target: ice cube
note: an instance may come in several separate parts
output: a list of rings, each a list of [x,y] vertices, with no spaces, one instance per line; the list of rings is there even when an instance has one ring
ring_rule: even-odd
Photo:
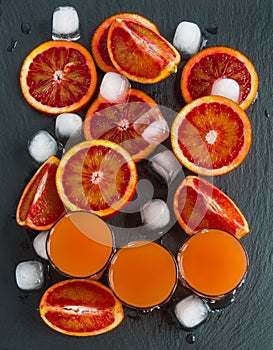
[[[130,88],[130,84],[127,78],[120,74],[113,72],[109,72],[104,75],[104,76],[100,86],[100,93],[102,97],[109,101],[114,102],[120,102],[125,101],[127,94],[128,89]]]
[[[240,96],[240,87],[238,83],[233,79],[225,78],[221,78],[223,79],[217,79],[212,86],[211,95],[216,95],[225,97],[230,99],[237,103],[239,102]]]
[[[57,154],[58,146],[56,141],[53,136],[48,133],[48,132],[44,130],[41,130],[37,132],[28,140],[28,151],[30,155],[33,159],[39,163],[42,163],[47,160],[49,156]]]
[[[42,263],[38,261],[33,260],[31,261],[26,261],[19,263],[16,267],[15,275],[16,279],[16,282],[19,288],[23,290],[32,290],[39,289],[43,286],[44,280],[44,269]]]
[[[163,200],[159,199],[154,199],[150,201],[143,204],[140,209],[140,214],[143,225],[145,225],[148,229],[153,230],[159,231],[168,225],[170,221],[170,213],[169,209],[167,205]]]
[[[169,134],[169,128],[167,123],[165,119],[160,119],[153,122],[145,128],[143,132],[142,131],[142,136],[148,143],[153,144],[158,144],[162,142],[168,138]]]
[[[172,151],[168,150],[165,150],[155,155],[150,159],[150,163],[155,172],[162,176],[168,184],[175,180],[175,179],[179,173],[182,168],[182,166],[175,156]]]
[[[180,23],[179,24],[176,29],[173,40],[173,44],[180,52],[186,56],[191,56],[197,53],[199,50],[201,46],[202,42],[202,36],[201,31],[198,25],[194,23],[185,21],[184,21]]]
[[[209,312],[209,308],[208,307],[201,298],[195,295],[190,295],[178,302],[175,307],[175,314],[178,320],[182,326],[189,329],[195,327],[205,320],[208,316]]]
[[[56,119],[55,126],[55,134],[57,138],[61,140],[66,139],[72,136],[73,136],[73,134],[81,132],[82,128],[82,120],[80,116],[76,114],[72,113],[64,113],[59,115]]]
[[[53,14],[52,23],[52,40],[69,40],[74,41],[80,39],[79,22],[79,18],[76,9],[70,6],[60,6],[54,10]]]
[[[46,250],[46,242],[48,235],[48,231],[42,231],[37,235],[33,241],[33,247],[37,255],[42,258],[46,260],[48,260],[48,258]]]

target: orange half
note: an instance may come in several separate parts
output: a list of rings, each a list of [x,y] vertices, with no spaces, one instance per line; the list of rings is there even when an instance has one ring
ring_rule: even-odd
[[[105,139],[117,143],[129,152],[134,161],[139,161],[144,158],[149,154],[157,147],[158,143],[150,143],[142,137],[142,133],[152,122],[163,120],[164,118],[158,106],[154,100],[142,91],[135,89],[129,89],[126,97],[124,103],[116,102],[110,102],[106,100],[100,95],[91,105],[86,114],[84,122],[84,135],[87,140]],[[169,132],[165,132],[165,138],[169,137]]]
[[[240,95],[239,104],[242,109],[245,109],[255,100],[258,89],[258,76],[254,66],[247,57],[240,52],[231,48],[225,47],[211,47],[201,51],[192,57],[185,65],[183,69],[180,83],[182,93],[184,100],[188,103],[201,97],[210,95],[213,84],[217,79],[224,78],[234,79],[238,84],[240,88]]]
[[[97,74],[94,62],[89,52],[81,45],[77,43],[69,41],[48,41],[35,48],[25,59],[21,68],[20,81],[22,93],[27,102],[38,111],[53,115],[62,113],[78,111],[87,105],[93,96],[97,86]]]
[[[229,172],[239,166],[245,158],[249,151],[252,138],[252,131],[250,122],[246,113],[234,102],[227,98],[215,96],[207,96],[193,101],[184,107],[177,115],[173,123],[171,131],[171,142],[174,153],[183,165],[190,170],[201,175],[212,176],[221,175]]]
[[[123,208],[133,197],[135,193],[137,180],[137,171],[135,163],[127,151],[117,144],[107,140],[98,139],[93,141],[85,141],[71,148],[62,158],[56,174],[56,182],[59,195],[66,207],[71,210],[84,210],[91,211],[102,217],[109,217],[115,214]]]

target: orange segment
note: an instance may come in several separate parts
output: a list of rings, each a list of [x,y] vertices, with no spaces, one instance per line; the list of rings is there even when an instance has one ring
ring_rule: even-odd
[[[110,331],[119,325],[122,321],[124,317],[123,309],[121,304],[109,289],[100,283],[86,279],[82,280],[81,279],[73,280],[74,279],[60,282],[50,287],[43,295],[40,302],[40,316],[47,325],[54,330],[67,335],[78,336],[91,336],[101,334]]]
[[[70,149],[62,158],[56,174],[56,182],[59,195],[65,205],[71,210],[89,210],[103,217],[108,217],[113,215],[122,209],[133,197],[136,189],[137,177],[137,172],[135,164],[128,152],[118,145],[112,142],[105,140],[96,140],[92,141],[86,141],[79,144]]]
[[[211,47],[201,51],[190,59],[185,65],[182,72],[181,81],[181,90],[184,99],[187,103],[201,97],[210,95],[213,83],[218,79],[225,78],[233,79],[240,85],[240,100],[239,104],[242,109],[246,109],[252,102],[256,96],[258,88],[258,77],[255,68],[248,58],[238,51],[227,47]]]
[[[115,19],[120,18],[125,18],[133,20],[143,24],[151,29],[156,32],[158,32],[157,26],[146,18],[138,14],[128,13],[119,13],[108,18],[104,21],[101,24],[96,30],[92,38],[91,43],[91,48],[94,59],[99,68],[105,72],[116,71],[116,70],[112,63],[108,53],[107,44],[107,37],[109,28],[111,24]]]
[[[203,228],[216,228],[224,230],[232,234],[238,238],[240,238],[249,232],[249,227],[247,221],[233,201],[215,186],[214,186],[209,182],[199,177],[193,176],[187,176],[178,187],[174,196],[174,212],[180,225],[186,233],[191,234]]]
[[[158,82],[166,78],[172,73],[176,72],[178,64],[180,63],[180,54],[170,43],[159,34],[138,22],[126,19],[122,19],[118,18],[112,22],[108,32],[107,43],[108,52],[113,65],[119,73],[134,81],[147,84]]]
[[[57,114],[79,110],[85,106],[91,99],[97,86],[97,74],[94,62],[90,54],[84,47],[77,43],[69,41],[48,41],[35,48],[25,59],[21,69],[20,82],[22,92],[27,102],[33,107],[42,112],[49,114]]]
[[[49,230],[55,222],[65,213],[65,209],[58,195],[55,182],[56,173],[60,160],[54,156],[51,156],[37,171],[27,185],[24,190],[17,207],[16,218],[18,224],[35,230]]]
[[[146,141],[141,135],[146,128],[153,122],[157,120],[164,119],[159,108],[154,100],[142,91],[134,89],[129,89],[125,103],[109,102],[99,96],[91,106],[86,114],[84,122],[84,135],[87,140],[103,139],[115,142],[120,145],[130,153],[134,161],[138,161],[142,159],[152,152],[156,148],[157,144],[152,144]]]
[[[187,105],[179,112],[172,125],[171,140],[173,151],[182,164],[190,170],[203,175],[214,176],[224,174],[236,168],[244,159],[249,151],[252,137],[250,122],[245,112],[234,102],[223,97],[212,96],[208,96],[196,100]]]

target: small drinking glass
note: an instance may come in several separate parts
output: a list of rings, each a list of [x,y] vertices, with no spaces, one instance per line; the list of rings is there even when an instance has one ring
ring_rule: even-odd
[[[52,266],[59,272],[67,277],[74,278],[91,278],[95,280],[99,279],[107,267],[114,250],[114,238],[108,225],[99,217],[95,214],[85,211],[74,211],[65,214],[54,224],[50,231],[47,239],[46,248],[49,260]]]
[[[141,241],[133,241],[122,247],[116,252],[111,261],[108,274],[109,284],[113,292],[120,301],[125,305],[134,309],[150,311],[169,301],[176,288],[178,279],[178,272],[175,259],[169,251],[158,243],[143,240]]]
[[[189,237],[180,248],[177,259],[179,272],[179,277],[183,284],[194,293],[202,297],[208,301],[214,302],[235,294],[236,289],[243,283],[248,269],[248,256],[241,242],[233,235],[225,231],[218,229],[202,229]]]
[[[60,6],[54,10],[53,14],[52,23],[52,40],[60,40],[75,41],[80,38],[79,21],[78,13],[77,13],[76,9],[70,6]]]

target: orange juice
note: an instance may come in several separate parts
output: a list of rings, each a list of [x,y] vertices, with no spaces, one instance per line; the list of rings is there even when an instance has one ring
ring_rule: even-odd
[[[248,260],[247,255],[242,245],[239,240],[229,233],[218,229],[204,229],[191,236],[182,246],[178,255],[178,262],[181,278],[185,285],[201,296],[211,298],[216,297],[220,298],[233,291],[243,280],[247,270],[248,264]]]
[[[145,241],[134,241],[123,247],[115,254],[111,262],[109,270],[109,284],[116,296],[125,304],[134,308],[147,309],[152,309],[169,300],[177,284],[177,268],[175,260],[169,251],[157,243]]]
[[[47,243],[47,250],[50,261],[55,268],[67,276],[80,278],[89,277],[99,277],[100,273],[105,269],[112,254],[113,248],[113,239],[111,231],[105,222],[96,215],[89,212],[79,211],[75,211],[65,215],[54,225],[50,231]]]

